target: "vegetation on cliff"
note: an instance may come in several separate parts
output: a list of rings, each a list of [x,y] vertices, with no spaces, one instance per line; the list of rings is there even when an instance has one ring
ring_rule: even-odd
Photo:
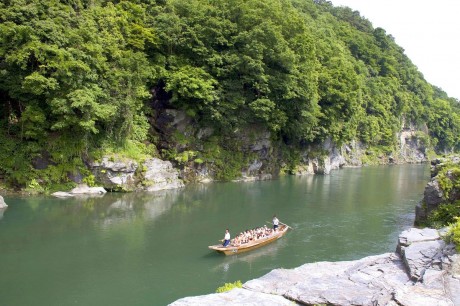
[[[330,138],[337,144],[358,140],[383,152],[391,152],[397,143],[396,133],[409,125],[423,127],[429,132],[429,143],[441,152],[460,148],[460,111],[458,102],[427,82],[391,36],[349,8],[335,7],[326,0],[133,0],[129,1],[79,0],[5,0],[0,5],[0,173],[11,185],[24,186],[68,182],[68,172],[84,171],[84,160],[104,152],[140,151],[144,154],[158,154],[176,161],[191,156],[200,161],[209,157],[226,172],[219,176],[227,180],[234,174],[228,165],[240,165],[245,158],[235,146],[228,146],[228,135],[251,124],[262,126],[282,145],[295,149]],[[155,150],[161,133],[153,128],[156,109],[152,106],[164,96],[168,107],[185,111],[199,127],[213,127],[215,137],[202,147],[190,145],[181,151]]]
[[[441,203],[427,215],[426,225],[431,227],[440,228],[446,226],[450,226],[450,236],[457,246],[460,252],[460,165],[458,161],[446,161],[435,166],[432,171],[432,174],[436,174],[435,179],[439,185],[439,190],[443,197]]]

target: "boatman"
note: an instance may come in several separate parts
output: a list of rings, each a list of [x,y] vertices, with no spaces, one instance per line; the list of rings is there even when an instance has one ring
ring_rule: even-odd
[[[273,217],[272,223],[273,221],[273,227],[274,231],[276,231],[279,225],[279,221],[277,217],[276,216],[275,214]]]
[[[230,236],[229,230],[227,228],[225,234],[224,239],[223,246],[226,247],[229,245],[231,237]]]

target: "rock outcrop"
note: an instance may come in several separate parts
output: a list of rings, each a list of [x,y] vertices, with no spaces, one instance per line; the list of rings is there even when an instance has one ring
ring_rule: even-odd
[[[439,172],[448,166],[444,179],[449,180],[454,187],[457,183],[458,178],[452,172],[452,167],[457,167],[460,162],[460,157],[454,156],[448,158],[438,158],[431,161],[431,180],[425,187],[423,199],[417,204],[415,211],[415,225],[421,224],[425,221],[430,213],[444,203],[452,203],[460,199],[460,190],[455,187],[450,189],[448,193],[444,192],[440,185],[440,181]]]
[[[52,194],[50,195],[60,198],[65,198],[84,195],[93,195],[91,196],[98,195],[102,195],[106,193],[107,191],[102,187],[89,187],[88,185],[84,184],[79,184],[78,186],[74,188],[69,192],[65,192],[59,191]]]
[[[1,195],[0,198],[0,209],[4,209],[5,208],[9,206],[4,202],[4,200],[2,196]]]
[[[138,167],[138,163],[130,159],[122,159],[110,158],[106,156],[100,161],[95,161],[90,163],[90,167],[97,181],[101,183],[104,188],[111,190],[123,190],[127,191],[135,189],[135,173]]]
[[[325,139],[322,143],[306,144],[303,149],[297,148],[293,151],[289,145],[273,136],[264,125],[249,124],[243,128],[237,128],[231,131],[227,130],[222,133],[209,126],[200,126],[195,120],[184,111],[175,109],[170,103],[171,95],[156,87],[153,105],[155,112],[152,123],[160,140],[157,146],[160,151],[181,153],[188,152],[198,153],[198,157],[211,147],[217,151],[228,150],[227,154],[237,153],[242,154],[243,160],[233,161],[232,168],[241,174],[234,180],[241,181],[265,180],[278,177],[281,173],[288,172],[295,175],[316,174],[328,174],[333,170],[345,167],[363,166],[363,159],[381,164],[396,163],[418,163],[426,161],[426,148],[424,141],[426,132],[421,127],[411,126],[407,128],[403,127],[398,135],[399,143],[399,150],[394,152],[389,156],[382,153],[377,157],[365,144],[355,140],[339,146],[330,138]],[[180,165],[181,176],[184,180],[192,182],[208,182],[217,179],[222,171],[222,160],[214,164],[214,159],[222,158],[225,164],[226,158],[218,155],[209,158],[206,163],[196,162],[193,158]],[[216,137],[224,140],[225,144],[215,140]]]
[[[143,184],[144,185],[143,189],[147,191],[155,191],[180,188],[184,186],[183,182],[179,178],[179,171],[173,168],[173,165],[168,161],[164,161],[157,158],[147,159],[143,164],[144,169],[145,168]]]
[[[445,244],[437,230],[427,229],[422,230],[413,228],[401,233],[396,253],[390,253],[367,257],[354,261],[309,263],[293,269],[276,269],[261,277],[247,282],[243,285],[243,289],[235,289],[225,293],[207,295],[203,296],[184,298],[170,304],[174,306],[205,305],[271,305],[286,305],[290,302],[306,305],[313,305],[320,304],[345,306],[352,305],[381,305],[402,306],[460,305],[460,256],[456,254],[453,246]],[[248,296],[253,299],[249,303]]]
[[[106,190],[121,191],[132,191],[137,190],[154,191],[179,188],[185,186],[179,176],[179,170],[175,169],[171,163],[157,158],[151,158],[146,160],[139,165],[136,161],[126,158],[120,159],[105,157],[99,162],[94,162],[90,164],[92,171],[96,178],[96,181],[102,185]]]

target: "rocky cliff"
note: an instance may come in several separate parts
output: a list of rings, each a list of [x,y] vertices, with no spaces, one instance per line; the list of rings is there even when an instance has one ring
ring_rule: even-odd
[[[135,190],[154,191],[179,188],[185,186],[179,176],[179,171],[172,166],[171,162],[162,160],[158,158],[149,158],[139,163],[133,160],[125,158],[110,158],[106,156],[100,161],[90,163],[90,168],[98,183],[108,190],[121,191],[131,191]]]
[[[156,116],[153,120],[160,141],[159,150],[168,153],[170,158],[177,160],[176,166],[181,169],[181,176],[186,181],[209,181],[219,179],[218,173],[223,172],[230,166],[236,169],[234,180],[261,180],[274,178],[284,172],[298,175],[311,174],[329,174],[331,170],[347,167],[361,166],[369,162],[380,164],[399,163],[421,163],[427,160],[426,153],[427,149],[423,140],[425,134],[412,127],[408,129],[404,129],[397,135],[399,146],[390,154],[379,153],[368,149],[364,144],[357,141],[353,141],[339,146],[330,139],[326,139],[321,143],[309,144],[300,149],[295,149],[280,140],[274,140],[270,132],[258,125],[249,125],[243,130],[225,131],[225,138],[220,131],[216,131],[209,127],[199,127],[190,116],[183,111],[168,108],[167,100],[162,102],[160,106],[156,107]],[[227,152],[231,157],[223,156],[222,152]],[[235,155],[242,158],[235,159]]]
[[[460,256],[456,253],[453,245],[446,244],[441,238],[443,233],[432,229],[418,229],[412,228],[401,233],[398,243],[397,252],[367,257],[356,261],[309,263],[294,269],[276,269],[257,279],[246,282],[241,289],[234,289],[228,292],[180,299],[169,305],[176,306],[207,305],[319,305],[380,305],[405,306],[460,305]]]
[[[370,149],[358,141],[353,141],[339,146],[329,138],[320,143],[305,144],[302,148],[289,146],[284,140],[277,139],[262,126],[248,123],[247,128],[230,131],[217,131],[213,128],[199,125],[184,111],[170,108],[167,100],[158,101],[151,122],[155,129],[158,153],[156,157],[151,157],[141,161],[119,156],[103,156],[100,160],[86,161],[87,168],[94,177],[94,184],[102,187],[109,191],[154,191],[178,188],[189,182],[207,182],[217,180],[226,180],[247,181],[272,179],[286,173],[297,175],[316,174],[328,174],[332,171],[344,167],[355,167],[373,163],[379,164],[400,163],[420,163],[426,161],[426,149],[422,135],[414,129],[405,129],[398,134],[399,147],[390,154],[380,153]],[[79,184],[83,182],[83,175],[69,175],[70,179]]]
[[[460,178],[458,174],[458,167],[460,164],[460,157],[456,156],[452,156],[447,158],[438,158],[431,161],[431,180],[425,187],[423,199],[417,204],[416,209],[415,224],[422,224],[426,222],[429,214],[443,204],[450,204],[454,203],[460,199]]]

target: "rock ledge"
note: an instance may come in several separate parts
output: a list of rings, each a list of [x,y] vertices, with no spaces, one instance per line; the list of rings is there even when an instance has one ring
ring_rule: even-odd
[[[250,280],[244,284],[242,289],[234,289],[228,292],[180,299],[169,305],[175,306],[210,305],[288,305],[296,304],[307,305],[321,304],[349,306],[354,305],[378,305],[403,306],[460,305],[460,256],[455,253],[454,245],[446,245],[438,231],[433,229],[418,229],[412,228],[401,233],[399,237],[397,252],[366,257],[355,261],[309,263],[293,269],[276,269],[258,279]]]

